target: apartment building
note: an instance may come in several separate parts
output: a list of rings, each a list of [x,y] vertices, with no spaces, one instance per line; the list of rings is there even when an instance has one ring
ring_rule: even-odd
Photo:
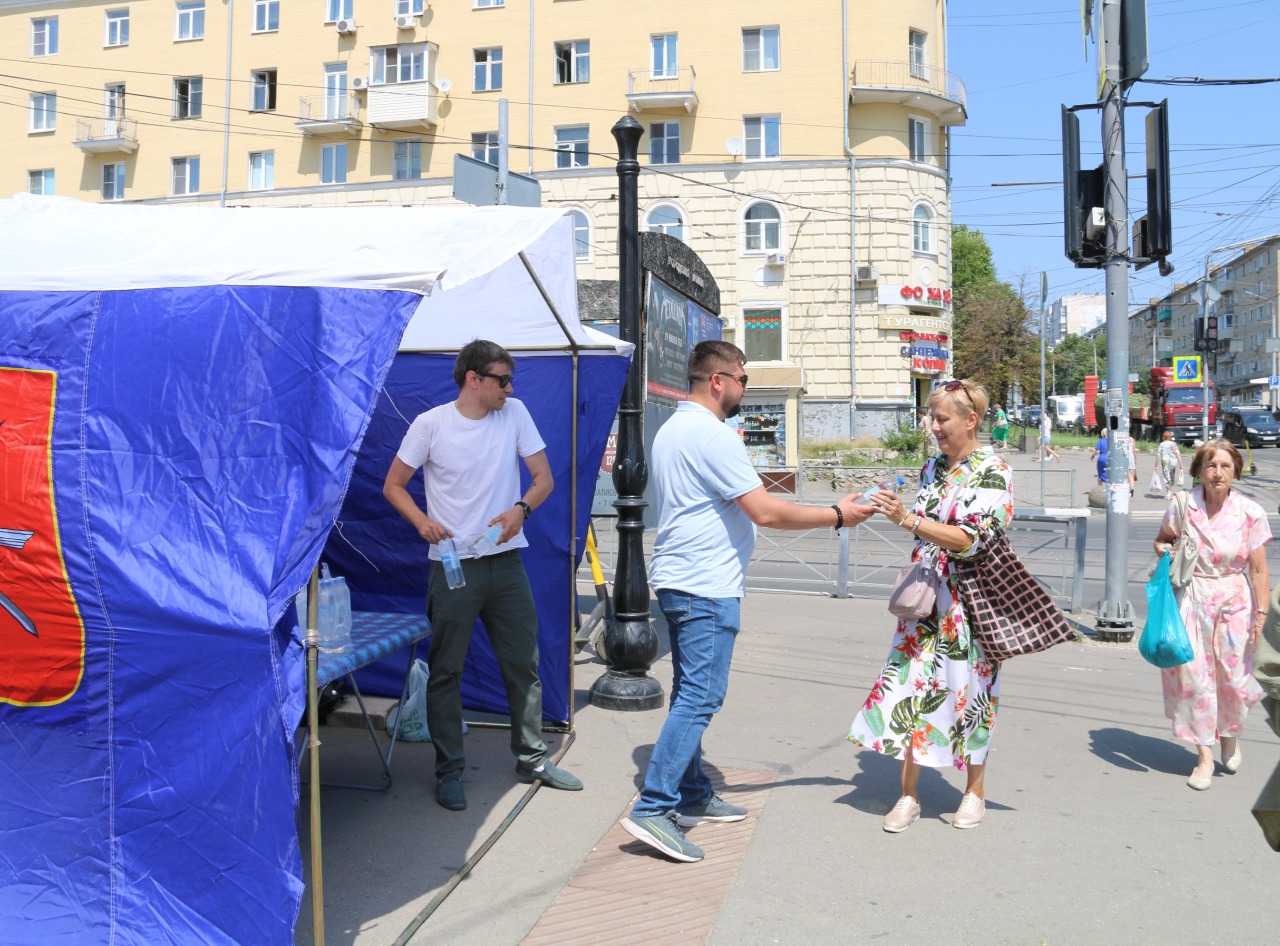
[[[1277,288],[1280,284],[1280,237],[1270,236],[1244,246],[1229,260],[1211,267],[1207,276],[1187,284],[1178,284],[1170,293],[1131,314],[1129,321],[1131,371],[1142,372],[1155,365],[1170,365],[1173,356],[1195,355],[1195,323],[1204,315],[1217,318],[1217,352],[1205,354],[1223,407],[1274,403],[1276,396],[1270,385],[1271,377],[1280,377],[1280,322],[1277,307]],[[1202,294],[1208,309],[1202,311]]]
[[[181,202],[221,206],[450,205],[455,155],[498,161],[500,100],[508,100],[509,168],[539,181],[543,205],[565,208],[575,219],[580,279],[616,279],[616,146],[609,129],[626,113],[644,125],[639,185],[642,225],[683,239],[707,264],[720,285],[725,335],[750,355],[753,403],[761,406],[805,392],[800,421],[806,438],[825,439],[878,430],[920,402],[951,365],[949,129],[966,121],[964,85],[947,71],[945,0],[792,1],[786,4],[747,0],[692,5],[663,0],[625,6],[609,0],[66,0],[1,0],[6,147],[0,170],[10,189],[99,201]]]
[[[1047,311],[1046,340],[1050,346],[1055,346],[1067,336],[1073,334],[1082,335],[1106,322],[1105,294],[1093,294],[1075,293],[1058,298],[1049,304]]]

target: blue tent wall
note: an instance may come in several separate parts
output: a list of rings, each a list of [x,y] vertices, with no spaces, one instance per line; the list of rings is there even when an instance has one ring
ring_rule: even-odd
[[[576,522],[571,523],[571,430],[573,358],[565,354],[519,357],[513,394],[526,404],[544,440],[556,488],[525,526],[530,545],[521,555],[534,588],[538,614],[544,719],[557,721],[569,719],[572,621],[571,582],[577,563],[570,564],[570,535],[578,535],[577,552],[581,557],[599,465],[630,364],[627,356],[590,354],[578,358],[578,501]],[[429,547],[382,497],[382,482],[412,419],[420,413],[457,397],[452,373],[454,354],[401,353],[396,357],[363,442],[345,502],[322,555],[349,582],[355,609],[420,614],[425,610]],[[505,690],[481,622],[477,622],[463,677],[463,703],[472,709],[504,714],[508,711]],[[358,678],[362,689],[398,697],[408,654],[406,650],[362,671]],[[410,493],[422,504],[422,476],[418,473],[409,484]]]
[[[0,696],[0,940],[6,944],[290,944],[303,889],[296,830],[298,791],[293,736],[305,699],[300,646],[270,629],[314,564],[339,504],[376,394],[419,295],[405,291],[200,285],[187,288],[92,292],[0,292],[0,367],[58,372],[49,455],[65,575],[83,625],[83,671],[74,693],[53,705],[16,705]],[[37,639],[11,622],[0,621],[0,659],[11,673]],[[21,596],[0,555],[0,586],[20,601]]]

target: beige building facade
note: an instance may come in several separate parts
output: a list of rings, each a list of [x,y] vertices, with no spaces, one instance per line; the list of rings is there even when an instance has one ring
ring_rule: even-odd
[[[705,261],[720,285],[726,336],[748,352],[753,383],[801,384],[805,393],[799,424],[808,440],[879,431],[918,404],[951,366],[949,129],[966,121],[964,85],[947,71],[945,0],[768,3],[750,0],[693,5],[661,0],[633,6],[601,0],[151,0],[124,2],[0,0],[3,53],[10,70],[1,174],[8,188],[96,201],[184,202],[213,206],[390,205],[420,207],[452,204],[455,155],[498,162],[501,100],[506,100],[509,169],[538,180],[542,203],[575,214],[580,279],[616,279],[616,146],[609,129],[627,113],[641,123],[640,223],[679,237]]]

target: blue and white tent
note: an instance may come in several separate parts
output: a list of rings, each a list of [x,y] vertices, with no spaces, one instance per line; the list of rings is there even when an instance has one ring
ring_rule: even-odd
[[[302,649],[287,609],[324,550],[352,584],[356,608],[422,613],[426,548],[369,495],[414,413],[453,397],[451,351],[475,337],[492,338],[518,355],[518,387],[547,441],[558,487],[534,521],[527,563],[539,597],[547,717],[569,718],[573,558],[586,525],[598,464],[629,364],[630,350],[577,324],[571,219],[556,211],[521,209],[216,209],[93,205],[62,199],[20,197],[0,202],[0,778],[0,941],[10,944],[290,943],[302,894],[295,731],[305,703]],[[483,710],[503,708],[482,645],[468,673],[467,702]],[[357,550],[376,568],[345,567]],[[343,539],[328,539],[340,517]]]

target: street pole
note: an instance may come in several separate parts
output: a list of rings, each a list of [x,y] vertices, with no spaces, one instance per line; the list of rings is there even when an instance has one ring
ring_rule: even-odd
[[[638,218],[638,146],[644,130],[638,121],[626,115],[611,128],[620,152],[617,165],[618,187],[619,322],[621,338],[636,345],[619,408],[619,437],[613,474],[619,540],[614,589],[614,620],[604,632],[609,668],[590,688],[590,703],[605,709],[639,711],[660,708],[665,700],[661,684],[647,673],[659,651],[658,637],[650,619],[650,591],[647,580],[643,543],[645,502],[643,495],[649,479],[643,441],[645,366],[645,335],[641,323],[643,279]]]
[[[1040,342],[1040,399],[1041,413],[1040,428],[1036,432],[1037,451],[1040,457],[1040,502],[1043,507],[1045,503],[1045,468],[1048,458],[1047,452],[1041,445],[1043,424],[1046,413],[1045,365],[1046,329],[1046,304],[1048,288],[1047,275],[1043,270],[1041,274],[1040,313],[1041,319]]]
[[[1106,261],[1105,265],[1108,387],[1105,399],[1108,438],[1105,597],[1098,612],[1097,625],[1100,639],[1126,642],[1133,638],[1134,615],[1127,597],[1130,502],[1127,443],[1129,434],[1128,385],[1128,338],[1127,319],[1129,248],[1127,183],[1123,123],[1124,95],[1121,85],[1121,0],[1102,0],[1104,75],[1102,122],[1102,139],[1105,168],[1104,211],[1106,226]]]

